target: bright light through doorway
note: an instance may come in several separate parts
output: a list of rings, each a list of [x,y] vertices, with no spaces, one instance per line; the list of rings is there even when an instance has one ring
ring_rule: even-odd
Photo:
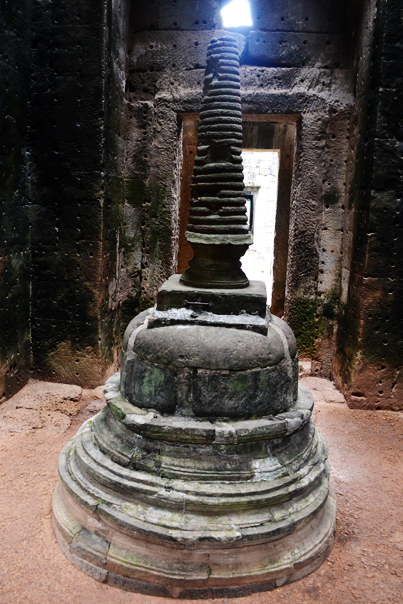
[[[221,13],[223,21],[223,26],[228,28],[231,27],[248,26],[252,26],[252,22],[251,17],[249,4],[247,0],[233,0],[222,9]]]
[[[244,174],[245,192],[248,202],[247,206],[249,219],[254,241],[242,259],[242,267],[249,280],[261,280],[266,283],[268,304],[270,304],[272,291],[273,277],[273,255],[278,183],[279,151],[242,151]]]

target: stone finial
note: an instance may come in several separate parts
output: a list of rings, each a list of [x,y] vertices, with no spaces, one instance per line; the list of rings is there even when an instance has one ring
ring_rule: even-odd
[[[217,288],[245,288],[250,283],[240,267],[240,258],[246,251],[252,240],[247,224],[246,201],[243,195],[244,187],[242,161],[242,122],[238,48],[235,38],[226,36],[219,39],[212,38],[208,47],[202,105],[198,133],[198,150],[193,171],[192,190],[192,197],[186,236],[195,254],[181,278],[183,284],[196,287]]]

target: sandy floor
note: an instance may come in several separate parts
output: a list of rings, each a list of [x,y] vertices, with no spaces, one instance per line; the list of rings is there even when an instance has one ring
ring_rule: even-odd
[[[336,542],[331,555],[318,571],[303,580],[275,591],[232,600],[240,603],[269,604],[283,602],[288,604],[331,603],[349,604],[355,602],[376,603],[403,602],[403,512],[402,495],[403,473],[403,414],[390,412],[352,411],[343,403],[327,402],[323,392],[332,392],[331,384],[315,382],[315,423],[328,439],[333,484],[338,504],[338,514]],[[124,592],[96,582],[78,571],[64,558],[55,540],[51,522],[51,497],[57,478],[57,460],[62,445],[75,434],[79,425],[103,404],[98,391],[84,391],[61,397],[57,405],[52,405],[52,393],[39,397],[40,386],[34,384],[37,393],[33,395],[26,391],[17,405],[12,399],[0,407],[0,604],[78,604],[131,603],[164,604],[167,600]],[[35,419],[36,427],[29,422],[30,410]],[[28,405],[37,395],[41,403]],[[218,604],[229,600],[214,600]]]

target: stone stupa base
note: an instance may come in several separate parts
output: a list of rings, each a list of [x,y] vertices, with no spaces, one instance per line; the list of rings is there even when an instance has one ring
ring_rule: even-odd
[[[298,398],[292,409],[279,415],[258,419],[223,421],[157,415],[151,411],[147,413],[129,404],[119,393],[119,375],[107,381],[107,406],[93,419],[84,424],[75,438],[66,445],[60,456],[59,469],[61,479],[55,491],[53,503],[54,528],[60,545],[67,558],[81,570],[95,579],[127,590],[159,596],[187,598],[231,597],[272,589],[301,578],[318,568],[331,550],[334,537],[336,505],[328,484],[329,471],[326,445],[310,419],[313,402],[309,391],[300,386]]]

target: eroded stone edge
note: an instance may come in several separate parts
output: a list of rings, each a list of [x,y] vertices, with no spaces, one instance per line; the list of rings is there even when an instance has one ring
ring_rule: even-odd
[[[276,416],[268,416],[264,418],[232,421],[218,420],[214,422],[183,417],[169,416],[163,416],[153,411],[146,411],[133,405],[122,396],[119,389],[121,375],[117,373],[108,380],[105,385],[105,397],[108,405],[115,418],[133,431],[149,438],[186,443],[194,443],[210,445],[214,443],[224,444],[239,443],[288,436],[299,430],[309,421],[313,407],[313,398],[308,389],[300,385],[298,393],[298,399],[291,409]]]
[[[258,592],[268,591],[300,579],[315,571],[324,561],[333,547],[336,516],[336,504],[331,491],[324,507],[320,510],[319,514],[326,528],[318,542],[314,543],[298,556],[299,549],[297,542],[290,560],[290,564],[285,567],[273,569],[272,575],[266,570],[264,578],[257,574],[241,577],[241,584],[235,586],[230,584],[235,580],[240,581],[239,577],[218,578],[224,584],[216,586],[210,584],[217,578],[209,576],[204,587],[196,586],[191,588],[192,578],[185,580],[178,580],[175,585],[175,578],[171,578],[173,585],[161,585],[138,580],[124,575],[129,571],[122,566],[122,574],[113,573],[108,570],[95,565],[75,553],[67,536],[72,533],[79,535],[85,535],[89,532],[83,527],[78,525],[77,521],[65,509],[62,515],[55,513],[55,507],[64,507],[63,502],[59,501],[60,495],[56,486],[53,503],[53,524],[57,540],[66,558],[82,572],[100,582],[104,582],[128,591],[163,597],[198,599],[229,597],[238,597]],[[86,556],[85,538],[81,538],[81,554]],[[111,543],[107,542],[107,547],[105,564],[108,565],[108,557]],[[114,570],[120,570],[114,555]],[[121,550],[122,560],[127,556],[125,550]],[[87,554],[92,555],[92,549],[89,545]],[[113,550],[120,550],[114,546]],[[313,531],[316,536],[318,531]],[[306,543],[302,538],[301,542]],[[309,522],[305,529],[309,527]]]

